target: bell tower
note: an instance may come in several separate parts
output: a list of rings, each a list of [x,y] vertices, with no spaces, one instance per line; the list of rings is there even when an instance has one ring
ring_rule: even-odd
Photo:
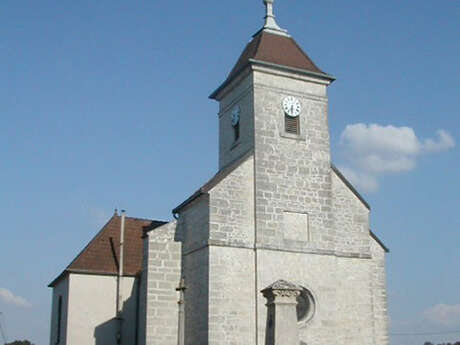
[[[265,25],[253,36],[225,81],[210,97],[219,101],[219,166],[221,170],[251,150],[254,155],[255,216],[256,247],[272,249],[304,250],[308,248],[314,250],[331,250],[334,246],[334,238],[331,226],[331,169],[329,136],[327,87],[335,78],[321,71],[289,34],[276,23],[273,11],[273,0],[263,0],[266,7]]]
[[[290,140],[280,140],[278,144],[307,144],[313,150],[312,143],[317,140],[316,135],[328,140],[327,117],[326,109],[323,109],[323,120],[326,120],[323,133],[313,132],[314,127],[319,125],[314,112],[321,111],[312,109],[312,104],[319,100],[327,103],[326,88],[335,78],[320,70],[289,34],[276,23],[273,11],[273,0],[263,0],[266,7],[265,24],[261,30],[254,34],[226,79],[219,88],[212,93],[210,98],[219,101],[219,168],[221,169],[251,150],[264,147],[256,144],[257,138],[261,139],[268,131],[276,131],[276,138],[292,139]]]

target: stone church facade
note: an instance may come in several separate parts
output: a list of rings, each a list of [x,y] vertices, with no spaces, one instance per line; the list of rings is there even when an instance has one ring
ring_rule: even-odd
[[[327,88],[335,78],[320,70],[302,50],[288,33],[276,24],[272,10],[272,0],[264,0],[267,10],[265,26],[253,36],[226,80],[211,96],[219,105],[219,170],[216,175],[173,211],[175,221],[144,228],[142,270],[137,276],[138,291],[136,345],[266,345],[267,327],[272,327],[272,320],[267,317],[267,300],[261,292],[276,281],[285,280],[298,288],[296,314],[297,343],[312,345],[344,344],[349,345],[388,345],[388,324],[385,275],[385,254],[388,250],[370,230],[369,223],[370,206],[331,163],[328,118]]]

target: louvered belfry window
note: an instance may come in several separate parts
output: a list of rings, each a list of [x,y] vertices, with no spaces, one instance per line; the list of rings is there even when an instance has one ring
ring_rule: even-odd
[[[294,117],[292,117],[285,114],[285,130],[287,133],[296,134],[298,135],[299,133],[299,126],[300,128],[299,121],[300,116]]]
[[[237,141],[239,139],[240,133],[240,126],[239,121],[234,127],[233,125],[234,135],[234,141]]]

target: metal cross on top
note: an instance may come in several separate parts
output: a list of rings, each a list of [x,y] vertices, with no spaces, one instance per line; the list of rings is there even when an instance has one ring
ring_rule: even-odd
[[[265,3],[266,9],[265,24],[263,29],[266,31],[274,33],[288,36],[287,31],[279,27],[279,26],[276,22],[275,17],[273,11],[273,6],[274,0],[263,0],[264,5]]]

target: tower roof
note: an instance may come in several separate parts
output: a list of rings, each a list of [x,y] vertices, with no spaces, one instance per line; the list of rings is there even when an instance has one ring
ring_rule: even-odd
[[[267,7],[267,14],[265,18],[266,22],[264,27],[255,34],[252,39],[246,46],[239,58],[237,62],[224,82],[209,98],[216,98],[217,94],[247,67],[252,64],[256,64],[274,67],[275,68],[288,70],[321,78],[333,81],[335,78],[319,69],[316,65],[289,34],[286,30],[282,29],[276,24],[272,10],[272,0],[263,0]]]
[[[247,45],[227,79],[232,79],[253,60],[255,61],[264,62],[286,67],[303,70],[325,75],[299,46],[292,37],[288,36],[280,35],[261,30],[253,38]]]

